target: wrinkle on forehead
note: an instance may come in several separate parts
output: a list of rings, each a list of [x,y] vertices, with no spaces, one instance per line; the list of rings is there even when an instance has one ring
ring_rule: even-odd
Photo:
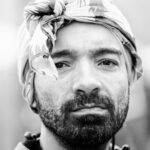
[[[57,34],[57,38],[53,51],[58,51],[62,49],[75,49],[74,47],[70,47],[70,46],[73,42],[73,46],[75,44],[76,48],[80,48],[82,51],[82,47],[85,49],[92,49],[107,48],[121,49],[121,48],[117,41],[115,36],[106,28],[100,25],[92,24],[88,23],[82,23],[74,22],[69,25],[59,30]],[[81,43],[81,39],[82,37],[82,41]]]

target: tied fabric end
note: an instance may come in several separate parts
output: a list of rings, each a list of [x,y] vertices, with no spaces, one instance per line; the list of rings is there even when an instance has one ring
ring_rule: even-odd
[[[58,16],[62,15],[65,9],[66,3],[67,5],[67,0],[57,0],[54,7],[54,12],[56,16]]]

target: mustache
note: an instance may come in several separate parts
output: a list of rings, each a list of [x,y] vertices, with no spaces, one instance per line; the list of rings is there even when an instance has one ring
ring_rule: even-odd
[[[89,94],[87,94],[84,92],[79,91],[75,93],[74,98],[69,100],[65,103],[64,104],[61,109],[62,113],[67,113],[68,111],[68,113],[75,110],[85,107],[90,105],[92,107],[96,106],[104,108],[109,110],[111,114],[112,113],[113,113],[115,108],[114,104],[114,100],[109,97],[110,96],[102,95],[101,93],[101,95],[97,92],[93,92]]]

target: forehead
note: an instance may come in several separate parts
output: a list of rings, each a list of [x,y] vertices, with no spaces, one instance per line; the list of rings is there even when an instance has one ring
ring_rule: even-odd
[[[84,23],[74,22],[64,27],[57,32],[57,39],[54,48],[53,52],[60,51],[63,49],[72,50],[78,50],[78,52],[83,52],[94,49],[105,48],[111,48],[117,49],[121,51],[121,44],[120,42],[113,33],[106,28],[101,25],[92,24],[88,23]]]

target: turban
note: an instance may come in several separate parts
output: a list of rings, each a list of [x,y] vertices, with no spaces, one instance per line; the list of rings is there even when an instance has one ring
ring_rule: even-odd
[[[107,28],[115,34],[122,44],[124,48],[126,48],[130,56],[132,61],[131,66],[132,70],[132,76],[133,80],[138,79],[142,75],[142,71],[141,60],[137,53],[137,50],[133,34],[127,21],[118,8],[113,4],[111,0],[37,0],[29,3],[25,8],[24,14],[25,20],[20,30],[19,35],[19,49],[20,53],[18,66],[19,70],[19,76],[20,80],[24,87],[24,95],[26,98],[28,94],[33,92],[33,85],[34,71],[38,71],[44,74],[49,74],[52,72],[57,78],[57,72],[51,57],[50,58],[50,54],[52,50],[55,43],[56,38],[56,34],[59,29],[73,21],[89,23],[98,24],[103,26]],[[40,58],[46,57],[48,61],[46,64],[51,66],[51,70],[47,70],[43,66],[39,65],[41,61],[40,62]]]

